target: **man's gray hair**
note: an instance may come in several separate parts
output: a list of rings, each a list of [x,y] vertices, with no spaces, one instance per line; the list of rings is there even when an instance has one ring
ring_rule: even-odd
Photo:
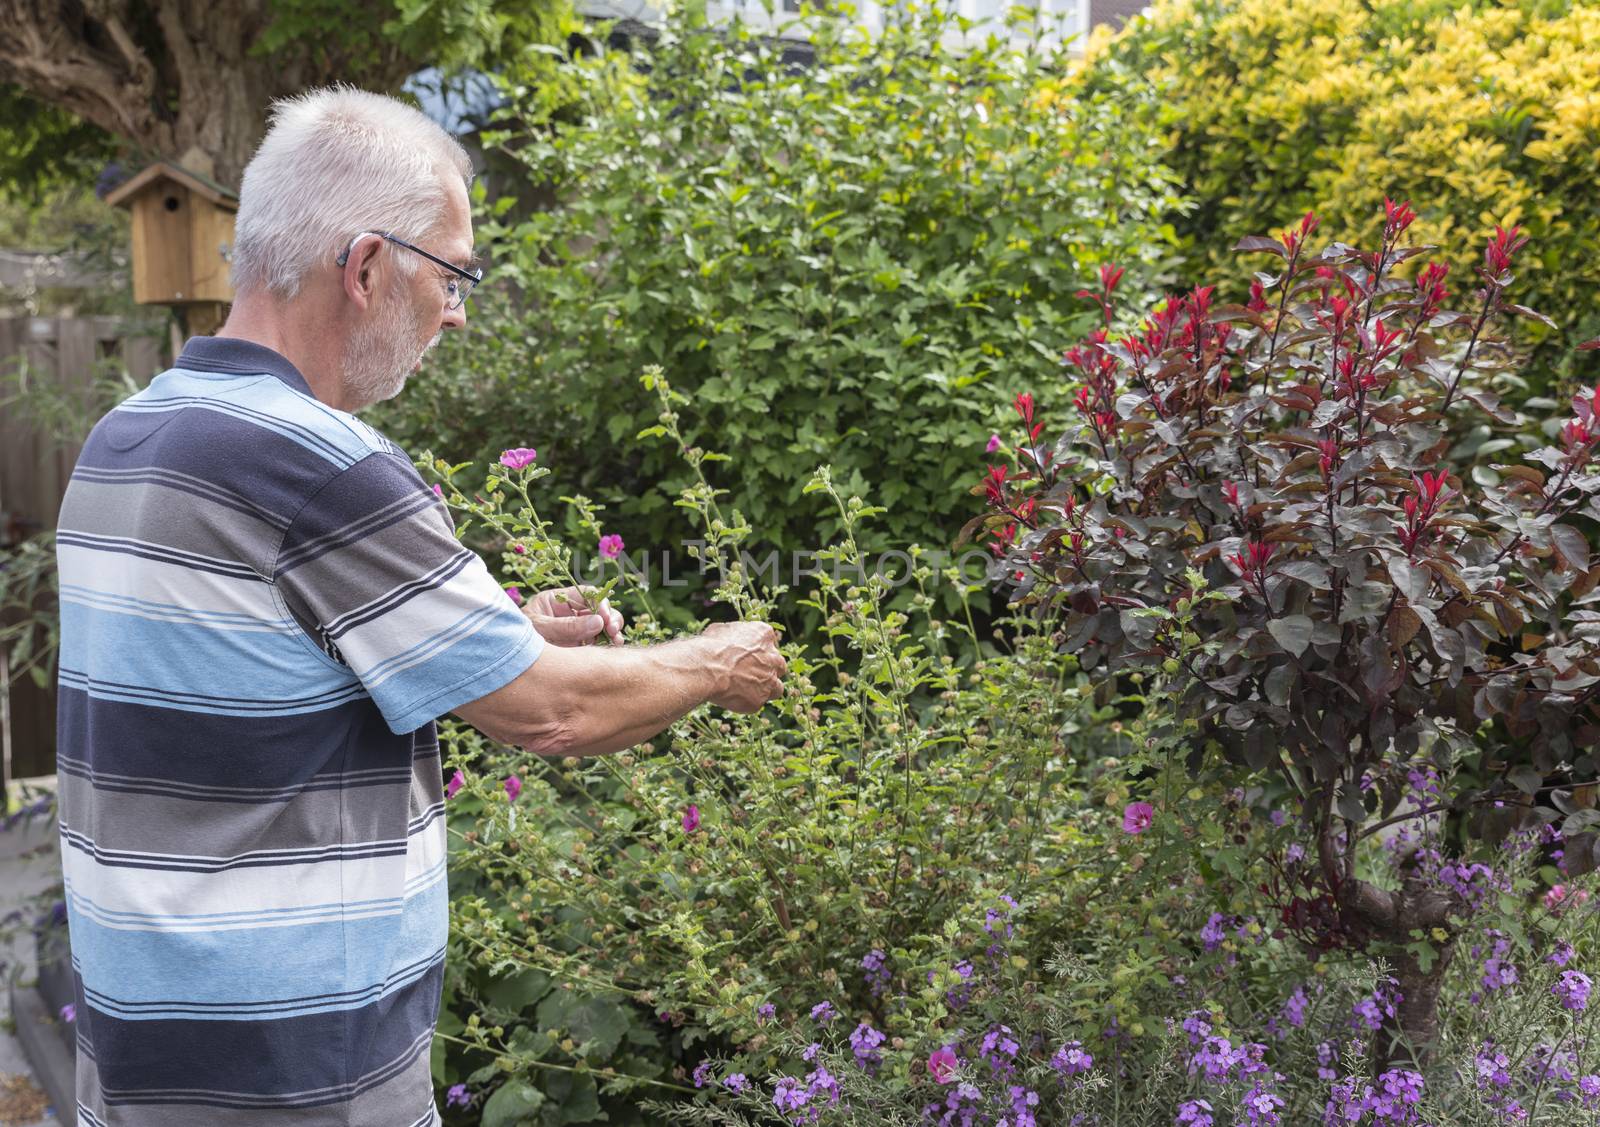
[[[236,292],[264,290],[286,299],[295,296],[308,273],[319,264],[331,263],[361,232],[389,232],[412,243],[425,239],[443,218],[447,177],[453,173],[470,183],[471,159],[456,140],[418,110],[395,99],[344,85],[308,91],[273,103],[269,130],[243,174],[232,261],[232,279]],[[407,274],[416,268],[415,255],[398,255],[394,262]]]

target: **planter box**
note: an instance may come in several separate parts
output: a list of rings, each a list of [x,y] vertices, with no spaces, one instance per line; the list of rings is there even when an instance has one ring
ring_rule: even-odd
[[[75,1027],[60,1020],[60,1008],[74,1001],[70,951],[65,925],[47,928],[36,933],[38,978],[36,987],[25,987],[13,980],[10,986],[10,1003],[19,1041],[39,1084],[52,1100],[57,1120],[68,1127],[76,1127],[75,1074]]]

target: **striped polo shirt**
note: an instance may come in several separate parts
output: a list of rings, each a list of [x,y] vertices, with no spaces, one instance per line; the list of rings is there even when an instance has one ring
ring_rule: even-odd
[[[175,365],[96,424],[77,464],[60,513],[59,812],[76,1000],[78,1118],[85,1127],[416,1127],[437,1123],[428,1054],[440,1003],[447,928],[445,803],[434,718],[508,683],[538,658],[543,642],[474,554],[457,543],[447,511],[399,448],[351,415],[321,404],[288,359],[253,342],[197,337]]]

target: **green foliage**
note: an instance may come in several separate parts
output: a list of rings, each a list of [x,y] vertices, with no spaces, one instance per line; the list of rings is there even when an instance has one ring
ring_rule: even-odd
[[[674,450],[628,443],[658,419],[632,392],[639,363],[660,362],[696,398],[702,431],[737,456],[723,479],[761,537],[781,549],[815,547],[841,524],[800,493],[815,464],[830,463],[844,492],[873,496],[892,510],[865,533],[864,547],[944,544],[957,506],[948,491],[979,465],[990,423],[1015,380],[1055,380],[1061,343],[1086,326],[1092,311],[1062,279],[1109,258],[1127,263],[1133,288],[1161,267],[1170,233],[1155,219],[1175,207],[1154,132],[1120,129],[1097,103],[1062,99],[1052,91],[1059,60],[1035,46],[1016,51],[996,39],[959,54],[942,45],[948,19],[916,11],[873,38],[840,16],[817,16],[808,24],[816,58],[804,66],[785,59],[782,46],[739,24],[710,29],[688,11],[671,16],[659,39],[631,56],[610,51],[568,59],[557,88],[509,88],[519,125],[483,139],[502,150],[548,207],[514,222],[512,198],[480,199],[480,241],[490,245],[492,285],[515,290],[514,301],[474,309],[475,324],[445,343],[427,375],[375,419],[412,450],[435,444],[434,427],[445,426],[461,456],[532,444],[555,466],[557,487],[604,500],[629,544],[669,545],[679,536],[672,500],[687,478]]]
[[[1574,342],[1600,334],[1600,319],[1587,282],[1600,247],[1600,120],[1593,112],[1600,75],[1600,9],[1592,4],[1314,0],[1164,0],[1096,54],[1076,88],[1128,101],[1131,112],[1143,112],[1150,88],[1160,89],[1172,138],[1168,159],[1196,206],[1175,222],[1190,244],[1189,280],[1203,281],[1223,270],[1236,239],[1286,225],[1311,208],[1357,242],[1376,242],[1378,206],[1385,195],[1412,200],[1419,214],[1418,241],[1442,244],[1457,276],[1473,267],[1470,251],[1499,224],[1524,226],[1540,249],[1520,267],[1519,289],[1560,327],[1524,326],[1523,339],[1541,346],[1540,390],[1553,386],[1552,372],[1593,376],[1600,369],[1566,351]]]
[[[911,981],[932,970],[948,979],[950,928],[1013,895],[1058,918],[1038,942],[1064,936],[1110,889],[1094,847],[1110,833],[1121,802],[1084,813],[1080,793],[1087,769],[1071,762],[1133,741],[1085,694],[1074,660],[1057,655],[1049,637],[1026,629],[999,654],[984,653],[968,623],[939,617],[931,594],[947,583],[968,597],[973,585],[917,562],[907,612],[890,610],[891,577],[836,578],[827,566],[801,597],[825,623],[814,645],[785,644],[791,679],[785,698],[754,717],[693,712],[653,748],[596,759],[549,761],[490,745],[467,729],[445,731],[446,771],[461,770],[466,784],[451,800],[453,943],[458,965],[479,967],[455,985],[456,1010],[479,1006],[451,1036],[482,1049],[443,1060],[439,1078],[480,1087],[497,1077],[490,1061],[543,1087],[553,1068],[583,1068],[619,1115],[619,1096],[686,1087],[672,1065],[694,1046],[745,1044],[759,1056],[766,1022],[757,1007],[831,1000],[842,1012],[878,1006],[858,963],[875,946]],[[550,471],[498,469],[482,502],[452,488],[463,468],[424,464],[442,475],[463,528],[493,529],[502,575],[528,590],[571,585],[570,556],[538,514],[528,487]],[[698,523],[720,583],[715,596],[745,618],[766,617],[780,593],[759,587],[739,560],[750,527],[702,475],[715,455],[690,448],[691,481],[678,502]],[[813,504],[831,509],[843,532],[828,561],[870,572],[857,533],[882,510],[842,496],[825,469],[807,486]],[[648,613],[648,595],[623,579],[592,594],[646,607],[630,628],[630,643],[658,641],[664,632]],[[681,447],[677,396],[653,373],[665,441]],[[596,532],[592,507],[573,499],[588,534]],[[502,780],[519,777],[521,793],[509,802]],[[1114,756],[1103,770],[1123,779]]]
[[[102,131],[67,112],[37,100],[16,87],[0,84],[0,175],[0,205],[12,207],[22,203],[37,203],[46,195],[65,186],[90,184],[102,167],[118,155],[121,146]],[[0,246],[18,246],[0,239]]]

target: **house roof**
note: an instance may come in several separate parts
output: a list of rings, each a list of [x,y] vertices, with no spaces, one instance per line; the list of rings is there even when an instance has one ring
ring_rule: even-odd
[[[164,179],[170,180],[206,198],[217,205],[232,209],[237,207],[238,198],[236,194],[206,176],[168,161],[163,160],[150,165],[110,192],[105,197],[105,203],[121,206],[155,182]]]

